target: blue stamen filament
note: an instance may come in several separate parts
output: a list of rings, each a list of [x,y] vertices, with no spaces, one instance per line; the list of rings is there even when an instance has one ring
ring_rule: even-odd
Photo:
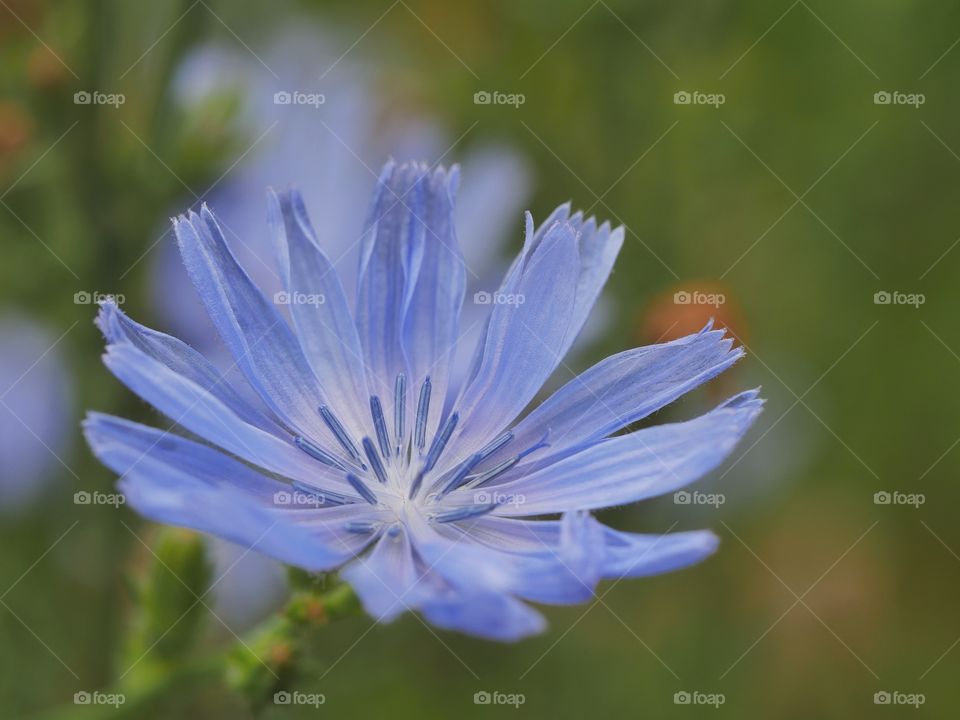
[[[378,501],[376,496],[370,488],[358,477],[351,473],[347,473],[346,478],[350,484],[365,501],[372,505],[376,505]]]
[[[322,418],[343,448],[355,461],[362,463],[358,450],[341,423],[328,407],[324,406],[320,406],[319,411]]]
[[[484,515],[489,513],[497,507],[499,503],[486,503],[488,504],[468,505],[438,513],[433,516],[433,520],[439,523],[455,522]]]
[[[362,443],[365,453],[370,464],[380,483],[387,484],[387,476],[383,465],[372,442],[369,437],[364,437]]]
[[[391,452],[385,419],[383,413],[381,402],[377,396],[371,396],[370,401],[371,415],[372,415],[382,457],[387,461],[391,456]]]
[[[302,436],[296,436],[293,443],[301,450],[315,459],[323,463],[341,470],[346,471],[348,467],[337,458]]]
[[[425,444],[426,426],[429,409],[432,386],[429,376],[425,378],[421,388],[418,403],[415,426],[415,432],[414,439],[416,448],[422,454]]]
[[[405,434],[405,429],[404,425],[405,421],[406,383],[405,375],[401,373],[397,377],[395,383],[394,414],[394,419],[396,442],[396,455],[399,457],[401,453]]]

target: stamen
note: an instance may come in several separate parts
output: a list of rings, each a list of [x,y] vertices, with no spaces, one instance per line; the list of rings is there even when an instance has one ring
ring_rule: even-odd
[[[462,486],[466,489],[472,489],[481,485],[512,468],[520,461],[522,456],[518,455],[504,461],[493,468],[472,479]]]
[[[370,438],[364,436],[362,443],[366,455],[376,476],[381,484],[387,484],[387,478],[384,467]]]
[[[391,454],[386,424],[380,400],[377,396],[371,396],[370,401],[370,406],[376,432],[380,448],[381,454],[384,459],[389,459]]]
[[[484,515],[489,513],[497,507],[499,503],[490,503],[486,504],[465,506],[439,513],[433,517],[434,521],[441,523],[454,522]]]
[[[480,461],[487,459],[513,439],[513,434],[510,430],[506,431],[489,443],[476,454],[480,456]]]
[[[438,499],[443,497],[460,486],[472,470],[477,465],[483,460],[481,453],[476,453],[469,457],[458,469],[438,493]]]
[[[358,477],[351,473],[347,473],[346,479],[362,498],[372,505],[377,505],[377,497],[369,487]]]
[[[441,455],[457,424],[460,415],[454,411],[450,416],[440,432],[435,436],[423,468],[423,472],[426,473],[432,470]]]
[[[411,500],[415,498],[419,491],[423,481],[425,472],[421,469],[417,474],[411,486],[408,496]]]
[[[404,425],[405,421],[406,382],[405,375],[402,373],[397,376],[395,383],[394,417],[396,441],[396,456],[400,455],[404,439],[405,431]]]
[[[356,447],[343,426],[333,413],[325,406],[320,406],[319,411],[323,419],[340,444],[344,449],[354,460],[362,463],[359,453]]]
[[[350,532],[365,534],[373,533],[376,527],[372,522],[354,521],[350,521],[345,524],[345,529]]]
[[[301,436],[294,437],[294,444],[301,450],[320,462],[344,471],[347,471],[347,466],[335,457],[312,442]]]
[[[301,481],[292,481],[292,487],[297,491],[309,495],[315,498],[319,501],[318,505],[339,505],[348,504],[353,501],[343,495],[338,493],[322,490]],[[299,503],[292,503],[296,505]]]
[[[421,387],[418,404],[415,427],[415,444],[421,455],[425,446],[425,439],[427,418],[429,409],[432,386],[429,376],[425,378]]]

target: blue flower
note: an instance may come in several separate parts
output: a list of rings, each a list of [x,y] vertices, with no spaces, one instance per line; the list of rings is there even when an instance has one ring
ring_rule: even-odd
[[[382,171],[362,237],[355,311],[350,310],[332,259],[323,252],[298,192],[269,193],[269,229],[285,291],[270,300],[257,289],[230,251],[217,221],[207,207],[173,221],[183,261],[245,384],[219,371],[186,343],[133,322],[112,303],[103,305],[97,322],[108,340],[104,363],[130,389],[173,421],[183,433],[164,431],[94,412],[85,421],[86,438],[100,460],[116,472],[130,505],[154,521],[190,527],[234,542],[310,571],[341,569],[371,615],[384,622],[412,609],[437,626],[500,640],[516,640],[544,630],[544,618],[527,603],[568,604],[590,600],[600,579],[644,576],[688,566],[713,552],[718,541],[709,531],[640,536],[607,528],[589,512],[674,492],[719,465],[762,409],[756,391],[743,392],[696,419],[616,434],[726,369],[743,355],[721,331],[709,329],[673,342],[626,351],[602,361],[562,387],[530,413],[518,419],[556,368],[585,322],[622,246],[624,232],[560,207],[536,230],[528,213],[524,246],[496,293],[477,295],[490,309],[466,377],[458,388],[449,381],[451,359],[466,328],[458,327],[467,276],[452,220],[458,171],[389,164]]]

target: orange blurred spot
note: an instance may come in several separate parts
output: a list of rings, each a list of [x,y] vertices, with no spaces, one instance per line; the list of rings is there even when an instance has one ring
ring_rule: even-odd
[[[693,281],[684,283],[655,296],[641,314],[636,331],[637,339],[642,344],[665,342],[698,332],[713,318],[715,328],[725,328],[738,338],[745,338],[745,322],[733,288],[716,281]]]

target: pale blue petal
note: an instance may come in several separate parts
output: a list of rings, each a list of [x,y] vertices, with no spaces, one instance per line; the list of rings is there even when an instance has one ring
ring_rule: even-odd
[[[296,190],[278,193],[268,192],[268,223],[287,294],[286,298],[302,347],[330,402],[353,431],[362,436],[370,425],[369,415],[363,411],[369,399],[363,365],[363,356],[357,331],[341,284],[335,268],[321,248],[306,212],[302,197]]]
[[[418,599],[414,591],[419,579],[419,572],[415,566],[413,553],[407,533],[400,526],[396,525],[381,535],[372,552],[344,568],[340,574],[356,591],[367,613],[381,622],[389,622],[407,610],[414,609]]]
[[[535,454],[498,480],[503,482],[544,467],[584,445],[605,437],[643,418],[724,371],[743,356],[742,349],[731,350],[731,340],[724,338],[724,330],[708,330],[667,343],[634,349],[606,358],[566,384],[535,409],[512,429],[513,440],[486,461],[484,467],[493,467],[507,458],[536,444],[549,428],[549,449]]]
[[[630,503],[671,492],[692,482],[719,465],[734,447],[760,412],[762,403],[754,390],[733,397],[710,412],[691,421],[655,426],[603,441],[543,469],[497,487],[497,492],[522,497],[524,501],[501,505],[496,512],[503,516],[522,516],[582,509],[597,509]],[[460,494],[471,496],[466,490],[449,495],[451,502]]]
[[[559,363],[576,297],[576,283],[580,268],[575,234],[569,225],[557,224],[548,232],[529,257],[518,262],[513,271],[514,276],[505,287],[506,294],[523,301],[517,304],[503,302],[494,306],[483,340],[476,371],[457,404],[460,415],[460,428],[451,443],[448,459],[455,460],[465,457],[492,439],[524,409]]]
[[[242,459],[290,479],[309,483],[320,488],[356,497],[342,473],[313,459],[290,443],[244,422],[214,396],[185,377],[177,374],[127,342],[108,346],[103,362],[130,389],[182,427]]]
[[[274,508],[274,494],[288,488],[213,449],[156,429],[101,414],[90,414],[84,425],[85,436],[93,451],[101,461],[121,476],[119,486],[131,506],[145,516],[158,522],[182,526],[209,533],[285,562],[311,570],[331,569],[353,556],[356,551],[344,543],[323,543],[299,526],[284,519]]]
[[[102,304],[96,322],[109,344],[128,342],[149,356],[169,368],[172,372],[185,378],[201,387],[214,396],[245,422],[278,436],[282,431],[275,422],[238,393],[222,374],[205,357],[185,343],[178,339],[143,326],[129,318],[111,299]]]
[[[235,259],[209,210],[204,206],[201,217],[191,213],[189,220],[183,216],[173,222],[185,266],[210,316],[240,369],[270,409],[291,427],[312,438],[332,438],[317,412],[318,406],[324,403],[324,396],[295,336],[275,307],[261,293]]]

